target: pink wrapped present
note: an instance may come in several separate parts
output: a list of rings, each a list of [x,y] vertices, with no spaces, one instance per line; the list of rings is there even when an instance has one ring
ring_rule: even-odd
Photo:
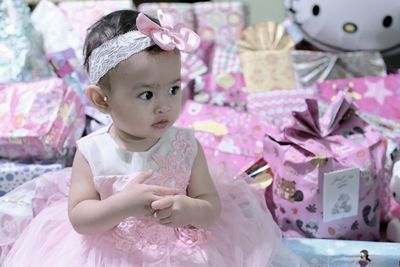
[[[242,29],[247,25],[247,16],[245,4],[241,2],[232,1],[234,2],[198,2],[193,4],[194,12],[197,19],[197,31],[202,40],[210,40],[212,41],[218,39],[238,40],[240,37]]]
[[[320,99],[330,102],[339,91],[346,91],[353,97],[360,110],[364,112],[385,118],[390,119],[400,120],[400,75],[390,75],[382,77],[379,76],[373,77],[355,78],[339,80],[327,81],[317,84]]]
[[[194,100],[201,103],[206,103],[221,106],[228,106],[234,108],[238,110],[246,110],[246,93],[244,81],[242,73],[228,73],[212,74],[210,73],[205,75],[197,77],[195,80],[195,93]]]
[[[301,111],[306,110],[307,106],[304,100],[308,98],[315,98],[317,91],[313,88],[306,88],[308,89],[286,90],[276,90],[254,93],[247,93],[247,110],[254,114],[258,114],[262,119],[266,120],[270,123],[279,127],[289,123],[292,121],[292,111]]]
[[[192,4],[188,3],[181,3],[175,2],[177,3],[143,3],[138,6],[138,11],[149,15],[156,18],[157,16],[157,10],[160,9],[165,13],[171,14],[177,22],[195,31],[195,18],[193,10]]]
[[[211,70],[213,74],[225,73],[230,72],[241,72],[240,61],[238,51],[238,47],[236,42],[216,41],[215,45],[214,43],[213,54],[211,64]]]
[[[227,107],[221,107],[197,103],[192,101],[187,101],[185,106],[181,115],[176,123],[176,126],[194,129],[196,137],[202,145],[207,157],[208,162],[212,166],[218,166],[224,171],[229,171],[232,175],[236,175],[243,168],[253,162],[261,156],[263,151],[263,143],[262,141],[265,131],[266,124],[256,116],[243,112],[239,112]]]
[[[270,131],[264,140],[264,157],[271,167],[274,175],[273,190],[273,200],[276,207],[275,213],[277,222],[285,236],[299,236],[313,238],[355,239],[362,240],[378,240],[380,236],[379,230],[380,214],[385,183],[384,168],[386,145],[386,139],[372,127],[356,115],[356,108],[352,103],[351,98],[343,94],[339,94],[335,101],[328,108],[324,115],[320,119],[317,101],[311,98],[306,101],[308,108],[302,112],[293,112],[294,123],[284,129],[282,134]]]
[[[84,109],[80,99],[76,92],[65,84],[62,80],[55,78],[44,80],[28,83],[16,83],[4,85],[0,87],[0,121],[1,125],[0,134],[0,157],[11,159],[24,159],[33,158],[42,160],[53,159],[57,158],[65,154],[67,150],[75,146],[75,141],[80,138],[83,132],[85,122]]]

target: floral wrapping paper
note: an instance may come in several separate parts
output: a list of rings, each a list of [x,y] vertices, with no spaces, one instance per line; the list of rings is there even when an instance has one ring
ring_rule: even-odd
[[[283,26],[272,22],[261,22],[247,28],[243,31],[243,35],[239,43],[239,54],[241,67],[243,71],[248,92],[259,92],[277,89],[288,89],[295,88],[295,80],[290,55],[290,50],[294,48],[294,43]]]
[[[80,98],[74,90],[66,85],[63,81],[57,78],[53,78],[27,83],[16,83],[4,85],[0,87],[0,125],[2,125],[0,132],[0,157],[11,159],[21,159],[54,160],[67,154],[69,150],[75,147],[75,141],[81,137],[85,124],[84,108]]]
[[[285,236],[294,237],[325,238],[363,240],[380,240],[380,221],[385,195],[387,183],[384,173],[384,167],[386,156],[387,140],[381,134],[355,114],[356,109],[350,97],[344,94],[339,94],[335,101],[329,106],[321,118],[315,98],[307,100],[307,109],[301,112],[293,112],[293,123],[287,126],[281,131],[270,131],[264,140],[264,158],[270,165],[274,175],[273,190],[273,198],[276,219]],[[333,174],[337,176],[333,178],[327,178]],[[350,168],[352,175],[348,174]]]
[[[293,64],[293,69],[295,73],[297,84],[302,87],[306,87],[314,85],[317,82],[322,82],[328,80],[332,80],[348,78],[371,76],[386,76],[386,67],[380,52],[366,52],[368,51],[334,53],[314,51],[293,50],[291,53],[291,57]]]
[[[27,81],[43,77],[47,77],[51,75],[50,69],[47,65],[44,57],[41,40],[39,34],[34,28],[31,21],[29,8],[25,1],[21,0],[5,0],[0,3],[0,55],[0,83],[4,83],[14,81]]]

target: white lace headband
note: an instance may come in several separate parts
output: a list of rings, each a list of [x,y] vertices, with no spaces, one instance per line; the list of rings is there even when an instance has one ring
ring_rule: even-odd
[[[168,14],[164,14],[161,10],[158,10],[158,16],[161,26],[157,24],[143,14],[139,14],[136,21],[138,31],[132,31],[125,33],[105,42],[97,48],[93,50],[89,58],[89,78],[91,84],[97,84],[100,79],[111,69],[118,65],[122,61],[127,59],[131,56],[144,50],[152,45],[156,44],[162,49],[168,51],[172,50],[176,48],[184,52],[192,52],[200,45],[200,39],[198,35],[190,29],[175,24],[172,16]]]

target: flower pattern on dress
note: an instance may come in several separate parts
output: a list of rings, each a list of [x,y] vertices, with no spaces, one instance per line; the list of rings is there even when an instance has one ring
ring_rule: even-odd
[[[114,228],[111,234],[115,242],[115,248],[128,252],[147,250],[164,251],[160,248],[168,245],[172,243],[176,243],[180,246],[187,247],[192,247],[206,242],[208,238],[208,231],[191,226],[176,228],[168,227],[160,224],[155,220],[151,218],[145,219],[138,219],[131,217],[122,221],[118,226]],[[148,183],[170,187],[179,189],[181,194],[186,194],[186,189],[188,185],[190,176],[192,163],[190,159],[194,153],[193,146],[183,132],[179,130],[176,134],[175,139],[171,144],[171,148],[165,156],[155,152],[149,160],[154,161],[158,168],[153,177],[148,180]]]

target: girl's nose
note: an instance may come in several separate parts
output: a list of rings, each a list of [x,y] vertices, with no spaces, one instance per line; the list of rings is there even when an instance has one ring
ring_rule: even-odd
[[[158,104],[155,110],[155,113],[158,114],[163,114],[168,112],[171,108],[171,103],[170,105],[169,101],[165,100],[166,101],[163,101],[159,103]]]

